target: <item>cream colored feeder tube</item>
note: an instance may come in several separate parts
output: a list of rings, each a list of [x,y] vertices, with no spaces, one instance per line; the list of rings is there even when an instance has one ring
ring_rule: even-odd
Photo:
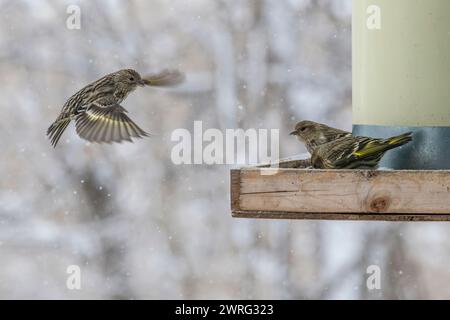
[[[450,169],[450,0],[353,0],[352,40],[353,44],[353,128],[354,134],[378,137],[387,137],[407,131],[414,131],[413,142],[401,148],[388,152],[381,163],[381,167],[400,169]]]

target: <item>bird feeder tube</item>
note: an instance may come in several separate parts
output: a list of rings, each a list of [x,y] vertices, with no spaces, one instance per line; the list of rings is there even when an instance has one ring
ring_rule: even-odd
[[[381,161],[380,166],[395,169],[429,170],[450,169],[450,86],[450,0],[354,0],[353,4],[352,17],[352,76],[353,134],[358,135],[385,138],[406,132],[413,131],[413,142],[406,147],[387,154]]]
[[[450,170],[330,170],[279,168],[247,168],[231,170],[231,202],[232,216],[243,218],[349,220],[410,221],[450,221]]]

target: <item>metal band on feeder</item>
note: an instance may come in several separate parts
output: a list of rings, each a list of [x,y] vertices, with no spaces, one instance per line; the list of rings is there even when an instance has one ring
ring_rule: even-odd
[[[353,134],[384,138],[409,131],[414,131],[413,141],[407,145],[386,154],[379,166],[395,169],[450,169],[450,0],[358,0],[353,3]]]

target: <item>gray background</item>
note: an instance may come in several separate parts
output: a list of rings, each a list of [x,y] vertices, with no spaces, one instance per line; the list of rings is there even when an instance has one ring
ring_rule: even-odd
[[[351,4],[349,0],[221,1],[200,0],[144,1],[79,1],[82,15],[82,30],[68,30],[65,26],[67,1],[4,1],[0,2],[0,109],[1,158],[0,164],[0,298],[292,298],[450,298],[450,243],[448,223],[403,223],[235,220],[230,217],[229,188],[229,166],[172,165],[170,133],[177,128],[192,129],[194,120],[202,120],[204,128],[280,128],[281,157],[305,152],[304,147],[288,134],[296,122],[303,119],[318,120],[347,130],[351,130]],[[176,67],[187,72],[187,82],[176,90],[139,89],[122,104],[141,127],[158,135],[132,144],[112,145],[89,145],[76,136],[73,127],[67,130],[57,148],[53,150],[44,133],[67,98],[81,87],[105,74],[126,67],[132,67],[143,73]],[[82,290],[66,289],[66,267],[72,264],[80,265],[82,273]],[[378,264],[382,273],[381,290],[368,291],[366,287],[366,267]]]

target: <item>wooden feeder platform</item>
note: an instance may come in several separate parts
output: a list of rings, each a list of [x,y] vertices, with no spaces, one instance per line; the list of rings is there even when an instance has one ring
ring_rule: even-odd
[[[296,168],[286,163],[282,168],[247,168],[231,170],[231,205],[233,217],[255,218],[302,219],[329,220],[370,220],[393,221],[450,221],[450,170],[320,170],[314,169]]]

